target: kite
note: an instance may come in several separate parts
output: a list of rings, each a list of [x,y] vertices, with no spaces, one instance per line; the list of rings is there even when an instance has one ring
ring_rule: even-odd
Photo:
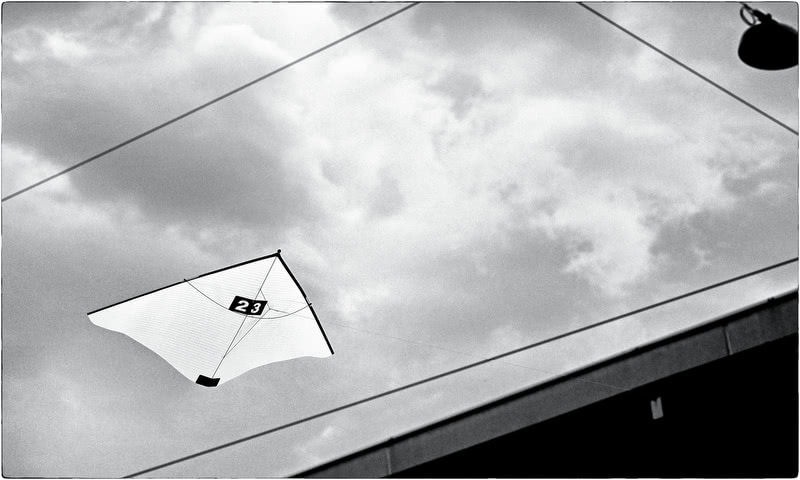
[[[202,386],[214,387],[262,365],[305,356],[324,358],[333,354],[333,350],[314,310],[298,282],[278,252],[220,269],[149,292],[88,313],[91,322],[100,327],[125,334],[157,354],[190,380]]]

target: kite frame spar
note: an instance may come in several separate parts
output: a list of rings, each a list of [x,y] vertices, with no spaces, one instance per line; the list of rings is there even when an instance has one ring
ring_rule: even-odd
[[[304,290],[282,257],[280,248],[276,253],[266,255],[248,260],[232,265],[201,274],[195,277],[178,282],[146,292],[95,310],[88,313],[90,315],[125,303],[138,298],[185,283],[196,289],[190,282],[197,279],[252,263],[271,258],[275,258],[280,261],[283,267],[303,297],[322,335],[332,356],[334,352],[326,333],[315,311]],[[209,387],[217,386],[219,378],[211,378],[200,375],[196,381],[198,384]],[[220,361],[220,365],[231,349],[229,345],[229,349]]]

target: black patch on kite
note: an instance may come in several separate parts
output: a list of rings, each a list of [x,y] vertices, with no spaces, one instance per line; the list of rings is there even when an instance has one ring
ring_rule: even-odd
[[[220,378],[213,378],[207,377],[203,375],[199,375],[196,381],[197,384],[208,387],[214,387],[219,384]]]

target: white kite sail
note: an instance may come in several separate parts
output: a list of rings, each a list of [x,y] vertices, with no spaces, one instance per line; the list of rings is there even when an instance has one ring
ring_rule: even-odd
[[[127,335],[158,354],[190,380],[205,386],[216,386],[254,368],[270,363],[304,356],[327,357],[334,353],[312,307],[300,286],[282,259],[278,249],[277,253],[221,269],[150,292],[89,313],[89,318],[95,325]]]

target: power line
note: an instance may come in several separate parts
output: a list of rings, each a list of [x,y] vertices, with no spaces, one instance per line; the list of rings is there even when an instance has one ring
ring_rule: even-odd
[[[798,131],[790,127],[786,124],[774,117],[707,77],[644,39],[592,8],[582,2],[576,3],[605,21],[637,40],[648,47],[705,81],[721,91],[742,103],[780,126],[798,136]]]
[[[419,4],[419,2],[414,2],[404,7],[363,27],[262,76],[215,98],[205,103],[116,145],[17,191],[2,198],[2,203],[52,180],[128,145],[188,116],[193,114],[297,64],[311,57],[369,29]],[[576,2],[581,6],[639,41],[722,91],[747,106],[791,132],[798,136],[798,131],[793,129],[784,123],[772,116],[688,66],[602,14],[581,2]]]
[[[790,259],[719,282],[619,315],[607,319],[583,326],[549,338],[468,364],[370,396],[335,407],[270,429],[244,437],[152,467],[137,472],[124,477],[131,478],[183,462],[235,445],[283,430],[338,412],[366,403],[430,382],[503,358],[585,331],[640,313],[713,289],[796,262],[798,257]]]
[[[326,321],[326,325],[333,325],[353,330],[358,332],[365,333],[385,338],[396,340],[407,343],[462,355],[467,357],[478,358],[484,358],[480,356],[468,353],[462,351],[444,347],[437,345],[404,338],[395,336],[387,335],[376,332],[358,328],[342,324]],[[501,361],[500,363],[532,371],[553,375],[557,375],[557,372],[550,371],[510,362],[506,361]],[[604,386],[621,391],[628,391],[629,389],[606,383],[582,379],[579,379],[579,381],[591,384]]]
[[[270,77],[330,48],[375,26],[419,4],[419,1],[408,5],[338,39],[272,71],[190,110],[114,146],[41,180],[2,198],[3,202],[48,182],[71,171],[100,158],[125,146],[149,135],[167,126],[193,114]]]

